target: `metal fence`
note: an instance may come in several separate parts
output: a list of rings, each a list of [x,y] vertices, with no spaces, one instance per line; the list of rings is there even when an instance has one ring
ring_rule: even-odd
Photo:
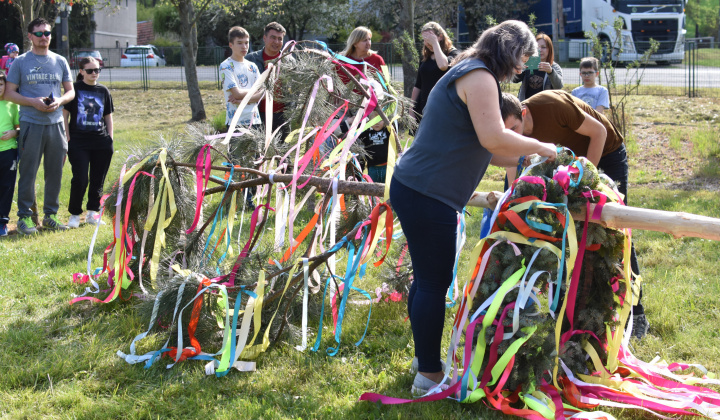
[[[690,40],[685,45],[685,53],[682,63],[676,64],[651,62],[637,70],[630,69],[621,64],[615,65],[615,75],[617,84],[621,85],[635,82],[641,76],[640,84],[638,90],[638,94],[686,96],[720,97],[720,44]],[[144,89],[165,88],[186,89],[186,84],[181,47],[156,47],[166,64],[154,67],[145,66],[121,67],[121,58],[126,48],[101,48],[97,49],[102,57],[104,66],[101,82],[112,89]],[[231,53],[228,47],[216,47],[212,48],[199,48],[197,58],[197,74],[202,89],[220,88],[218,66]],[[372,46],[384,59],[388,65],[392,80],[403,81],[402,56],[392,43],[377,43]],[[556,60],[563,70],[563,80],[566,88],[570,89],[580,84],[579,63],[560,59],[569,46],[558,43],[555,47]],[[69,61],[75,73],[77,70],[77,57],[81,50],[73,50]],[[334,51],[341,51],[345,46],[341,44],[332,44],[328,47]],[[586,43],[580,55],[590,55],[591,47]],[[606,84],[604,72],[601,72],[600,84]],[[465,48],[470,44],[459,44],[460,49]]]

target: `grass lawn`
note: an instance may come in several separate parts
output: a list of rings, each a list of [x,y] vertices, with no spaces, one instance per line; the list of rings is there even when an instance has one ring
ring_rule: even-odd
[[[185,362],[166,370],[167,358],[146,369],[139,365],[128,365],[114,354],[119,350],[128,353],[130,341],[148,327],[136,312],[136,301],[118,301],[102,306],[84,302],[69,306],[70,297],[84,288],[72,283],[72,273],[83,271],[93,229],[88,226],[66,232],[41,234],[31,238],[8,237],[0,241],[0,368],[0,418],[269,418],[506,418],[480,404],[464,405],[451,401],[392,406],[356,402],[363,392],[370,391],[408,399],[413,376],[407,373],[414,349],[404,302],[382,302],[373,306],[366,339],[357,347],[352,344],[362,336],[370,307],[363,305],[348,306],[340,350],[335,357],[326,356],[325,349],[333,345],[326,316],[320,352],[299,352],[293,348],[299,344],[298,324],[259,358],[256,373],[232,372],[223,379],[205,375],[202,362]],[[631,98],[628,106],[630,134],[627,140],[631,163],[629,203],[639,207],[686,212],[720,218],[719,145],[715,121],[720,112],[720,100],[640,96]],[[657,355],[670,362],[699,363],[720,374],[720,309],[716,302],[720,292],[720,281],[717,271],[720,249],[717,242],[692,238],[679,239],[650,231],[635,231],[634,236],[644,282],[644,302],[651,327],[645,340],[630,342],[633,352],[647,362]],[[129,149],[182,129],[190,114],[186,91],[173,90],[142,92],[131,90],[115,90],[116,153],[107,184],[115,180]],[[467,250],[475,245],[479,232],[481,209],[469,209]],[[202,91],[209,117],[223,112],[222,97],[218,90]],[[355,285],[370,292],[381,283],[381,268],[369,267],[367,275]],[[478,190],[501,190],[502,171],[491,168]],[[65,166],[59,218],[66,221],[71,167]],[[95,266],[100,264],[103,250],[111,240],[111,229],[106,226],[100,233],[94,255]],[[157,349],[168,338],[158,333],[143,341],[137,353]],[[622,420],[647,418],[642,412],[614,409],[609,411]],[[318,317],[310,317],[310,346],[316,340]],[[470,262],[465,251],[460,272],[464,274]],[[43,174],[38,175],[37,191],[43,191]],[[446,331],[450,324],[452,309],[446,318]]]

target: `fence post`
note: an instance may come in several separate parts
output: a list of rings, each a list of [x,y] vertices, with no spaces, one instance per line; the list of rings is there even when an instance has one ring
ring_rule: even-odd
[[[219,67],[219,66],[221,62],[219,59],[221,56],[220,52],[222,47],[215,47],[214,50],[214,70],[216,85],[218,90],[222,90],[222,87],[220,82]]]
[[[697,97],[697,46],[695,42],[691,41],[686,43],[686,64],[685,66],[686,70],[687,92],[689,98]]]
[[[147,56],[146,54],[142,54],[142,73],[143,91],[148,91],[149,87],[149,83],[148,78],[149,78],[148,71]]]

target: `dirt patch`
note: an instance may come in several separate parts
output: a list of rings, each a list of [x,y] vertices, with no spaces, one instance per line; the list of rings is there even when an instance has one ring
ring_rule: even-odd
[[[631,185],[653,188],[674,189],[689,191],[707,190],[712,191],[720,191],[720,179],[699,176],[700,169],[708,163],[706,159],[692,153],[693,143],[687,139],[679,139],[679,146],[671,147],[670,136],[667,134],[675,129],[681,129],[679,125],[671,123],[656,123],[633,123],[632,130],[638,152],[630,155],[630,181]]]

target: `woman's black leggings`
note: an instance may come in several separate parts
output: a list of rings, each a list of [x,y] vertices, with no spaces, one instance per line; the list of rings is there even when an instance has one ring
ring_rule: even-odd
[[[407,241],[412,262],[414,279],[410,289],[408,300],[408,308],[415,344],[415,355],[418,359],[420,372],[441,372],[441,346],[445,317],[445,297],[453,278],[453,270],[455,262],[458,213],[449,206],[437,200],[421,194],[393,179],[390,188],[390,199],[392,207],[399,219]]]

